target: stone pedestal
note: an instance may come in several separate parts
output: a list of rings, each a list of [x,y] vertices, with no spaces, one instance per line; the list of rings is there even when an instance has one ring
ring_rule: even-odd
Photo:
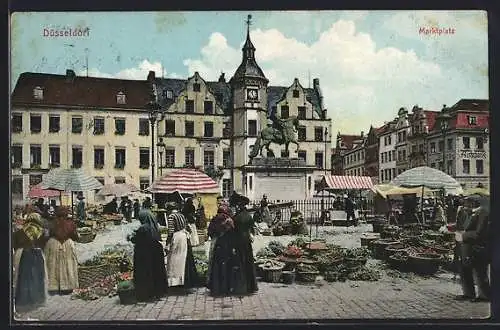
[[[246,182],[246,194],[250,200],[260,200],[265,193],[270,201],[281,200],[299,200],[312,199],[314,192],[314,182],[313,173],[316,167],[307,165],[303,159],[299,158],[255,158],[250,165],[247,165],[242,168]]]

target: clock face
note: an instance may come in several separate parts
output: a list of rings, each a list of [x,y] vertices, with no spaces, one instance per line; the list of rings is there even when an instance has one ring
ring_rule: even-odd
[[[255,89],[248,89],[247,92],[247,98],[250,100],[257,100],[258,98],[258,91]]]

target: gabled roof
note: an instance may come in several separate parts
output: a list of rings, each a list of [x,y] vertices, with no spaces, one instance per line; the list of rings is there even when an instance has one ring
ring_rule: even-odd
[[[78,106],[94,108],[146,109],[146,105],[150,100],[150,87],[147,81],[88,77],[26,72],[20,75],[13,92],[12,97],[12,104],[18,104],[56,106]],[[38,100],[33,97],[35,87],[40,87],[43,91],[43,99]],[[117,104],[117,94],[120,92],[125,93],[126,104]]]
[[[270,86],[267,88],[268,96],[268,114],[270,115],[274,106],[285,98],[285,95],[289,87],[275,86]],[[315,89],[311,88],[303,88],[306,95],[306,99],[312,104],[313,109],[321,119],[322,111],[319,96]]]
[[[363,142],[364,137],[363,137],[360,135],[346,135],[340,134],[342,135],[338,136],[343,143],[347,150],[350,150],[357,146],[359,144]]]
[[[469,111],[474,111],[489,112],[489,100],[485,99],[461,99],[454,105],[450,108],[450,111],[464,110]]]

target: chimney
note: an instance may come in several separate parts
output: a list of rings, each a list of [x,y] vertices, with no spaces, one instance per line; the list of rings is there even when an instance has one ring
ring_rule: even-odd
[[[67,69],[66,72],[66,81],[71,82],[73,82],[75,77],[76,77],[76,75],[74,71],[70,69]]]
[[[323,95],[320,87],[319,78],[314,78],[313,81],[313,87],[317,94],[319,98],[320,108],[322,111],[323,109]]]
[[[364,137],[364,131],[361,131],[361,132],[360,136],[363,137]]]
[[[223,72],[222,72],[218,80],[218,82],[220,82],[225,83],[226,81],[225,77],[225,73]]]
[[[153,71],[149,71],[147,78],[148,83],[149,82],[153,82],[155,79],[155,72]]]

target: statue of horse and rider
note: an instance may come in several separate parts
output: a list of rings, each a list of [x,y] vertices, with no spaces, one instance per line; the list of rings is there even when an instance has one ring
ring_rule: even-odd
[[[270,148],[270,144],[273,143],[280,145],[285,145],[285,153],[288,157],[290,143],[295,144],[297,147],[294,153],[298,153],[299,145],[296,134],[298,130],[299,122],[298,118],[294,116],[283,120],[272,115],[271,120],[273,124],[261,130],[251,151],[249,157],[250,164],[254,158],[259,155],[262,156],[262,151],[265,146],[267,153],[267,157],[276,157]]]

